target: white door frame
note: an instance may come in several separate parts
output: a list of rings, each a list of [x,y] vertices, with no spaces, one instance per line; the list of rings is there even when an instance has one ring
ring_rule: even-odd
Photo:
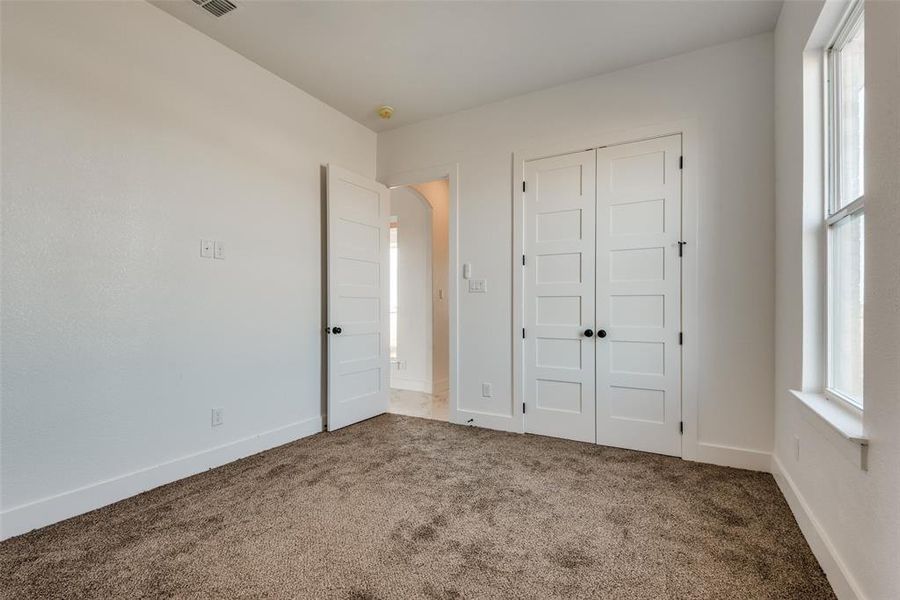
[[[685,243],[682,267],[682,330],[684,334],[684,344],[682,348],[682,418],[684,425],[682,441],[682,459],[698,460],[698,362],[699,358],[698,265],[701,248],[698,247],[698,225],[697,166],[698,122],[693,119],[680,121],[628,130],[600,132],[558,141],[520,150],[513,153],[513,254],[512,258],[513,290],[512,330],[513,362],[512,385],[514,401],[513,406],[513,418],[518,432],[524,433],[524,357],[521,333],[524,323],[524,278],[521,257],[525,252],[524,217],[522,183],[524,179],[525,162],[532,160],[607,146],[616,145],[681,134],[684,163],[682,174],[682,239]]]
[[[458,294],[459,290],[458,239],[458,217],[459,163],[453,163],[387,175],[379,180],[390,189],[405,186],[421,184],[440,179],[448,179],[448,251],[449,255],[448,278],[449,349],[448,382],[448,418],[450,423],[461,423],[463,417],[458,409],[458,332]]]

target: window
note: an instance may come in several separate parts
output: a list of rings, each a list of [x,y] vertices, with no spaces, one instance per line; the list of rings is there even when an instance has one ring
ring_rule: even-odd
[[[828,253],[827,282],[827,376],[826,391],[830,397],[845,401],[859,408],[863,405],[864,246],[864,154],[863,150],[865,110],[864,97],[864,36],[863,5],[860,0],[851,7],[827,52],[828,148],[827,171],[828,175],[825,219]]]

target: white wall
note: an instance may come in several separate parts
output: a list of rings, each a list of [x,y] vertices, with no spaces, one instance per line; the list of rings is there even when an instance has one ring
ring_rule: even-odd
[[[686,342],[699,345],[699,439],[711,449],[724,446],[757,451],[745,453],[722,449],[721,461],[758,464],[771,450],[773,431],[772,410],[774,291],[773,152],[773,69],[772,34],[766,34],[558,87],[378,134],[378,172],[380,177],[440,164],[459,163],[459,263],[473,263],[473,277],[488,280],[488,294],[459,293],[459,408],[484,416],[476,420],[513,430],[511,386],[512,153],[520,148],[554,144],[593,133],[620,131],[690,119],[697,120],[697,155],[690,158],[699,174],[699,312],[702,324],[697,337]],[[493,383],[493,398],[481,398],[481,382]]]
[[[411,186],[425,197],[432,208],[432,361],[433,392],[438,393],[447,391],[449,384],[449,202],[449,182],[446,178]]]
[[[7,535],[63,517],[321,428],[320,165],[331,161],[371,177],[375,171],[375,134],[145,2],[2,2],[2,347],[2,533]],[[225,241],[226,261],[199,258],[200,239]],[[225,407],[225,425],[210,428],[210,408]]]
[[[821,214],[821,188],[816,167],[821,155],[815,146],[815,136],[803,130],[804,119],[814,128],[821,123],[816,108],[818,89],[808,89],[804,99],[803,53],[819,19],[832,19],[840,2],[785,3],[776,31],[777,283],[776,306],[776,436],[774,469],[801,525],[840,598],[896,599],[900,585],[900,512],[896,511],[900,490],[900,435],[900,273],[896,268],[900,250],[900,171],[900,104],[900,3],[866,0],[866,199],[865,430],[871,439],[868,472],[860,469],[858,446],[844,440],[804,407],[788,391],[821,380],[815,300],[821,280],[816,245],[810,243],[810,212]],[[799,460],[795,454],[795,435],[800,444]]]
[[[398,277],[397,356],[391,370],[391,387],[432,393],[432,305],[431,301],[432,285],[432,208],[425,198],[415,190],[405,186],[391,190],[391,215],[397,217],[398,265]]]

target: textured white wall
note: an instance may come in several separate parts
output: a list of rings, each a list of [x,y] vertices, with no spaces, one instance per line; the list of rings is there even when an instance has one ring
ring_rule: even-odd
[[[512,197],[512,153],[524,147],[535,148],[598,132],[621,131],[694,118],[698,124],[698,153],[696,160],[700,211],[699,306],[702,328],[699,339],[688,341],[699,345],[699,434],[701,442],[769,452],[773,437],[772,384],[773,380],[774,264],[773,56],[771,34],[765,34],[554,88],[378,134],[378,170],[380,177],[440,164],[459,163],[459,262],[473,264],[473,277],[488,280],[488,294],[469,294],[461,289],[459,312],[459,407],[496,416],[498,427],[505,415],[512,429],[511,365]],[[493,383],[493,398],[481,398],[481,382]]]
[[[775,456],[794,493],[802,499],[800,521],[812,520],[806,531],[840,598],[896,599],[900,585],[900,513],[896,510],[900,491],[900,435],[900,271],[896,268],[900,247],[900,122],[900,3],[866,0],[866,223],[865,428],[871,439],[868,472],[860,469],[858,447],[842,438],[798,403],[788,390],[814,384],[821,375],[813,321],[809,314],[821,277],[808,267],[816,248],[803,241],[803,233],[809,230],[808,212],[815,212],[821,201],[818,183],[811,176],[804,180],[804,166],[820,159],[814,144],[804,147],[804,117],[815,128],[820,122],[817,114],[809,115],[816,103],[818,90],[809,88],[804,103],[803,52],[822,12],[842,9],[839,2],[785,2],[775,35],[776,85],[777,242],[776,347],[776,433]],[[800,441],[799,461],[795,454],[795,435]]]
[[[431,301],[432,273],[432,208],[425,198],[415,190],[405,186],[391,190],[391,214],[398,219],[397,237],[398,241],[398,294],[397,359],[405,368],[398,368],[397,364],[392,365],[391,376],[391,387],[430,392],[432,387],[432,305]]]
[[[371,177],[375,173],[375,134],[145,2],[2,2],[2,447],[2,509],[9,524],[23,505],[293,424],[318,422],[321,412],[320,165],[331,161]],[[199,258],[200,238],[225,241],[228,259],[220,261]],[[225,425],[210,428],[210,408],[225,407]]]

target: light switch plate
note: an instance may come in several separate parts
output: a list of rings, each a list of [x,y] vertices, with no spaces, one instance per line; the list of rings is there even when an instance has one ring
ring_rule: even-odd
[[[221,408],[213,408],[211,411],[211,426],[216,427],[222,425],[224,422],[224,410]]]
[[[480,279],[472,279],[468,281],[468,291],[471,293],[486,293],[486,280]]]
[[[222,260],[226,258],[225,257],[224,242],[218,241],[214,241],[214,258]]]
[[[486,383],[482,383],[482,397],[483,397],[487,398],[492,397],[492,387],[490,383],[484,382]]]
[[[201,240],[201,257],[206,258],[212,258],[214,250],[214,242],[209,240]]]

